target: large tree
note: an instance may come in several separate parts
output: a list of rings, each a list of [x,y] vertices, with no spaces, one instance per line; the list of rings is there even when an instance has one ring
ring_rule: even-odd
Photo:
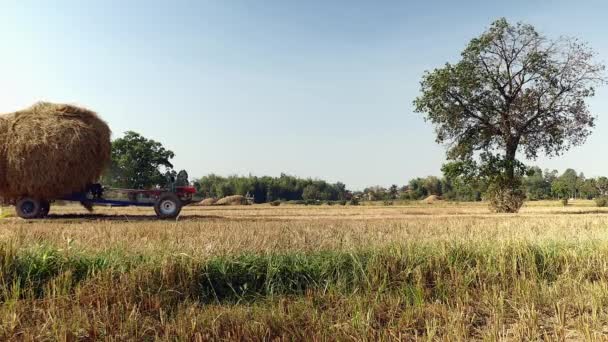
[[[483,168],[494,173],[494,181],[500,189],[514,190],[519,187],[519,176],[523,175],[524,167],[517,160],[518,153],[529,159],[534,159],[541,153],[550,156],[556,156],[585,141],[594,126],[594,117],[589,111],[586,100],[594,95],[594,87],[604,82],[604,65],[595,62],[595,53],[585,44],[576,39],[562,37],[552,40],[540,34],[530,25],[519,23],[511,26],[505,19],[500,19],[478,38],[473,39],[462,53],[460,61],[425,73],[421,82],[421,94],[414,102],[417,112],[424,113],[427,120],[435,125],[437,136],[437,143],[448,143],[448,159],[459,161],[469,161],[478,156],[482,156]],[[517,206],[507,208],[503,211],[517,211]]]
[[[112,159],[111,166],[104,176],[104,183],[112,186],[139,189],[149,188],[158,185],[165,185],[167,181],[165,175],[162,171],[170,171],[174,167],[170,161],[174,157],[174,153],[166,148],[159,142],[146,138],[135,132],[130,131],[125,133],[124,137],[117,139],[112,142]]]

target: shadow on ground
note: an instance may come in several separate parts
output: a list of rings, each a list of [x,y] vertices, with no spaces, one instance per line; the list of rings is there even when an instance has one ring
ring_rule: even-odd
[[[31,220],[34,221],[65,221],[69,222],[74,221],[107,221],[130,222],[153,221],[173,222],[186,221],[192,221],[210,219],[216,220],[219,219],[227,219],[226,217],[215,215],[188,215],[180,216],[175,219],[160,220],[154,215],[119,215],[105,214],[92,213],[88,214],[49,214],[46,218],[39,220]]]
[[[559,215],[580,215],[599,214],[608,214],[608,211],[598,210],[583,210],[579,211],[553,211],[549,212],[552,214]]]

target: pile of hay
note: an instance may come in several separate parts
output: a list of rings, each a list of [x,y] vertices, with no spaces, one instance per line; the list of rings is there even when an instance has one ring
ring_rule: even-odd
[[[214,205],[217,201],[217,199],[213,198],[208,198],[196,204],[198,206],[210,206]]]
[[[70,105],[40,102],[25,110],[0,116],[0,196],[7,200],[13,200],[26,195],[42,199],[52,199],[75,192],[84,190],[88,184],[97,182],[110,161],[111,147],[109,126],[92,111]]]
[[[216,205],[247,205],[248,203],[247,199],[244,196],[240,195],[236,195],[232,196],[228,196],[218,200],[215,204]]]
[[[435,195],[432,195],[423,200],[424,203],[429,204],[434,204],[436,202],[441,200],[441,198]]]

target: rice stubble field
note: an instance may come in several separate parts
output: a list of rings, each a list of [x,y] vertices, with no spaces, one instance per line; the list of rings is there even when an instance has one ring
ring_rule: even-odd
[[[10,217],[0,218],[0,340],[8,340],[312,340],[600,340],[608,338],[608,209],[595,208],[592,202],[578,201],[565,208],[554,202],[529,202],[518,215],[491,214],[484,203],[407,203],[391,206],[282,206],[186,207],[177,221],[157,221],[151,209],[98,209],[93,216],[77,206],[54,206],[49,219],[28,221]]]

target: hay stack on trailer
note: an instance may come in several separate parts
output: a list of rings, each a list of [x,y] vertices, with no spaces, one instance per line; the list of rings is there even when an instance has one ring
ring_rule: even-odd
[[[0,115],[0,196],[6,201],[14,201],[23,196],[29,196],[40,199],[54,199],[71,193],[85,190],[87,185],[98,181],[103,171],[110,161],[111,145],[110,140],[111,130],[93,111],[70,105],[41,102],[27,109],[10,114]]]

